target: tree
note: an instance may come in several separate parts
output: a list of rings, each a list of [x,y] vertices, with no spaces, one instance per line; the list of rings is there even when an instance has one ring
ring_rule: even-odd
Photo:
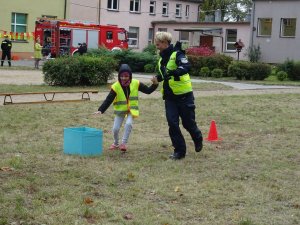
[[[220,10],[221,12],[221,21],[244,21],[252,5],[252,0],[204,0],[201,6],[201,9],[200,20],[203,21],[206,15],[214,15],[216,10]]]

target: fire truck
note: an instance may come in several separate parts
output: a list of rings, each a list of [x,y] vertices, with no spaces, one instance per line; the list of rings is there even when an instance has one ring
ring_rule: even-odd
[[[42,51],[43,55],[53,58],[64,55],[70,55],[79,54],[78,47],[83,44],[87,46],[87,49],[91,49],[98,48],[102,46],[110,50],[128,49],[128,42],[127,33],[124,28],[120,28],[116,26],[110,25],[102,25],[85,22],[63,20],[44,18],[37,18],[35,25],[35,41],[39,38],[41,43],[40,43],[43,47]]]

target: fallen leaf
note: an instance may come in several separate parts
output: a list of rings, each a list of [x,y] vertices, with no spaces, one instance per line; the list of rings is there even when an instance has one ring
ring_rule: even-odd
[[[123,218],[127,220],[132,220],[133,218],[133,214],[132,213],[128,213],[124,215]]]
[[[12,171],[13,169],[9,167],[1,167],[0,171],[1,170],[2,171]]]
[[[89,197],[87,197],[84,199],[84,203],[88,205],[88,204],[92,204],[93,203],[93,199]]]
[[[174,190],[175,192],[179,192],[180,190],[180,189],[177,185]]]

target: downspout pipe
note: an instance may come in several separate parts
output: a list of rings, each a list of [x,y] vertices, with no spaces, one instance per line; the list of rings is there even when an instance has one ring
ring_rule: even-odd
[[[67,0],[65,0],[64,5],[64,19],[66,19],[66,17],[67,11],[66,13],[67,9]]]
[[[254,37],[254,29],[255,15],[255,1],[253,1],[252,10],[252,16],[251,14],[252,18],[252,21],[251,34],[250,46],[251,48],[253,47]]]

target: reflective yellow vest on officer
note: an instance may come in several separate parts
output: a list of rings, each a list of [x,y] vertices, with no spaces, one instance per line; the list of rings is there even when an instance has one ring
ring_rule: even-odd
[[[112,89],[116,92],[116,96],[113,103],[114,107],[114,114],[117,115],[125,115],[129,113],[130,112],[133,117],[137,117],[139,116],[138,97],[139,81],[135,79],[132,79],[129,88],[130,86],[130,94],[128,100],[126,97],[122,87],[120,83],[118,82],[117,82],[112,85]]]
[[[162,58],[160,58],[158,62],[158,66],[160,74],[164,77],[163,83],[164,82],[169,82],[169,85],[171,89],[175,95],[179,95],[187,93],[192,91],[192,86],[189,74],[187,73],[178,77],[181,79],[177,81],[174,80],[174,76],[171,76],[169,80],[166,80],[161,70],[161,62]],[[166,67],[166,70],[176,70],[178,66],[177,67],[176,60],[176,56],[177,52],[176,51],[171,54],[171,55]],[[162,94],[164,90],[162,88]]]

